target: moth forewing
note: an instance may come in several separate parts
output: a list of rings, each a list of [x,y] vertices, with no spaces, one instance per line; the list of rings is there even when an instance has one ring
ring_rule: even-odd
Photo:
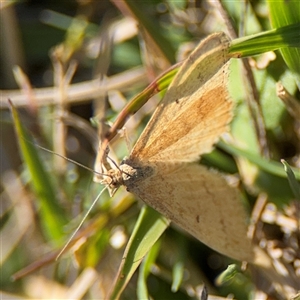
[[[217,141],[221,134],[228,130],[227,126],[232,118],[232,104],[227,89],[229,64],[227,63],[229,59],[228,50],[230,42],[227,36],[223,33],[218,33],[210,36],[203,41],[199,45],[191,54],[181,67],[168,89],[163,99],[155,111],[151,119],[135,145],[130,156],[131,158],[138,157],[145,159],[169,159],[173,161],[194,161],[198,158],[200,154],[210,152],[214,143]],[[172,151],[173,155],[165,155],[164,151]],[[217,118],[221,119],[216,123]]]

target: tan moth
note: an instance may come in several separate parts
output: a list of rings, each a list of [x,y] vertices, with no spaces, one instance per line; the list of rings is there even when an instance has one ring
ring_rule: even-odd
[[[197,162],[202,154],[210,152],[222,134],[228,130],[228,125],[232,118],[233,105],[227,89],[228,81],[229,56],[228,52],[230,41],[224,33],[216,33],[202,41],[183,64],[154,113],[151,119],[135,145],[129,157],[124,160],[119,167],[109,170],[108,176],[103,177],[102,182],[114,191],[123,185],[132,193],[185,230],[196,238],[217,251],[235,259],[252,261],[252,251],[251,244],[247,237],[247,217],[237,190],[228,186],[224,178],[216,172],[212,172]]]

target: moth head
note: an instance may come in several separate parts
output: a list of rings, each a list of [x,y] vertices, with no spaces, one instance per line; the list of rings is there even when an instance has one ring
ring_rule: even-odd
[[[110,169],[110,170],[106,172],[108,173],[104,175],[102,181],[101,179],[101,184],[104,184],[107,188],[109,192],[110,196],[113,196],[114,194],[118,189],[121,185],[124,185],[122,174],[122,171],[119,169]]]

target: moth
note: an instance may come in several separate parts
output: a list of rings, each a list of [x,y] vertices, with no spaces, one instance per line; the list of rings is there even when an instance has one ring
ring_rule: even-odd
[[[228,91],[228,72],[230,56],[229,51],[230,39],[223,33],[217,33],[211,35],[199,44],[185,61],[170,85],[163,99],[156,109],[151,119],[133,148],[128,158],[123,161],[118,168],[113,168],[109,170],[107,175],[102,178],[101,182],[114,192],[121,186],[125,186],[128,192],[132,193],[202,242],[217,251],[235,259],[248,261],[252,261],[252,250],[251,243],[247,236],[247,216],[243,206],[237,189],[230,187],[222,176],[216,172],[209,170],[198,162],[201,154],[209,153],[222,134],[228,131],[229,124],[233,116],[233,104]]]

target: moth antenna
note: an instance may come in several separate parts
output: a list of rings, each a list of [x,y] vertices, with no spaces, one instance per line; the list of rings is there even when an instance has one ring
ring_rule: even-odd
[[[65,245],[56,257],[55,261],[56,259],[56,262],[65,251],[68,246],[81,227],[82,225],[85,221],[87,217],[91,211],[102,194],[107,188],[106,186],[105,188],[101,190],[101,191],[97,196],[90,207],[89,208],[85,214],[79,225],[77,227]]]
[[[64,252],[76,234],[79,230],[89,214],[104,191],[108,188],[106,187],[105,186],[97,196],[85,214],[79,225],[77,227],[63,248],[59,253],[56,258],[56,262],[59,258]],[[30,142],[32,141],[26,140],[30,143],[46,152],[56,155],[59,157],[63,158],[70,162],[96,174],[103,176],[107,176],[111,178],[112,178],[112,176],[108,174],[101,173],[94,170],[76,161],[59,154],[52,151],[44,147],[37,144]]]
[[[91,172],[98,175],[111,177],[111,175],[106,174],[98,172],[78,162],[74,160],[64,156],[58,153],[56,153],[44,147],[30,141],[26,139],[26,141],[39,148],[46,152],[47,152],[62,158],[74,164]],[[23,138],[25,139],[24,136]]]
[[[108,158],[120,172],[121,171],[118,165],[111,157],[107,156],[107,160]]]

